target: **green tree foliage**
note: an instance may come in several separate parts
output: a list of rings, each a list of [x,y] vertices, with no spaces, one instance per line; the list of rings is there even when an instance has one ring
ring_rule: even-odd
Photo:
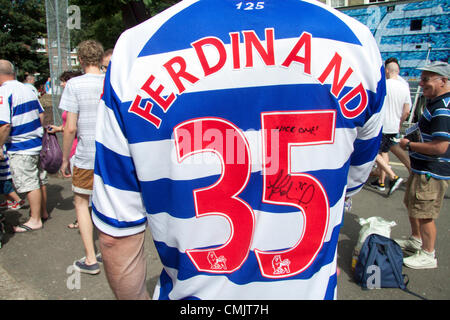
[[[146,20],[152,16],[166,9],[181,0],[111,0],[107,1],[89,0],[69,0],[69,5],[76,5],[80,7],[81,13],[81,30],[71,30],[71,46],[74,47],[80,42],[89,38],[94,39],[102,43],[105,49],[113,48],[118,38],[123,31],[136,25]]]
[[[6,59],[12,62],[18,70],[18,77],[20,81],[26,73],[40,73],[42,79],[47,79],[49,72],[48,59],[45,54],[36,52],[40,46],[37,39],[46,37],[46,24],[45,5],[44,0],[0,0],[0,59]]]

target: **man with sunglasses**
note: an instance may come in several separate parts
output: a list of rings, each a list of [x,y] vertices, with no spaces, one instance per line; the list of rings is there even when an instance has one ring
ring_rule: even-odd
[[[449,146],[450,136],[450,67],[448,63],[442,62],[435,62],[420,68],[422,72],[419,85],[423,88],[423,94],[429,101],[418,124],[423,141],[411,141],[405,138],[400,140],[400,146],[404,149],[409,151],[411,163],[412,172],[407,184],[404,201],[408,211],[412,234],[408,240],[398,240],[399,244],[406,250],[415,252],[415,254],[404,259],[404,264],[408,267],[416,269],[428,269],[437,267],[437,260],[435,256],[435,242],[437,233],[434,220],[438,218],[450,177],[450,150]]]

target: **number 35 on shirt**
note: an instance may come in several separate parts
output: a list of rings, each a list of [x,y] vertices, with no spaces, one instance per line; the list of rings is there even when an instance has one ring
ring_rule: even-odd
[[[275,112],[266,112],[261,114],[263,162],[263,195],[262,202],[274,205],[290,206],[297,209],[299,214],[303,216],[303,228],[299,227],[299,240],[292,248],[272,252],[254,249],[261,274],[269,278],[282,278],[294,276],[302,272],[310,266],[322,247],[328,227],[330,209],[327,194],[320,181],[310,174],[291,172],[291,148],[314,145],[334,143],[336,110],[321,110],[319,111]],[[185,252],[199,271],[215,273],[231,273],[239,269],[247,259],[250,250],[255,229],[255,215],[251,206],[239,197],[248,184],[251,171],[251,157],[249,145],[243,133],[236,125],[225,119],[209,117],[190,120],[182,123],[174,128],[177,155],[179,163],[196,153],[213,152],[221,159],[222,168],[221,175],[214,185],[194,190],[193,194],[197,219],[210,215],[218,215],[227,219],[231,228],[230,238],[222,246],[208,249],[189,249]],[[198,137],[198,128],[202,128],[203,132],[210,129],[224,137],[232,132],[237,142],[233,145],[222,143],[222,148],[210,148],[211,141],[195,141],[194,137]],[[226,161],[229,154],[233,154],[236,150],[240,150],[238,155],[239,161]],[[193,147],[187,149],[180,146],[187,144]],[[313,132],[301,128],[315,128]],[[275,149],[277,156],[270,155]],[[182,141],[188,138],[192,141]]]

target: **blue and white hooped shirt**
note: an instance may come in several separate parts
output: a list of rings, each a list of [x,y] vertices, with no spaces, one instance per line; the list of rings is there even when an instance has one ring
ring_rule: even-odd
[[[430,142],[434,140],[441,140],[450,142],[450,91],[440,96],[433,98],[424,109],[423,113],[418,123],[423,141],[426,142]],[[409,151],[412,171],[418,174],[430,175],[436,179],[443,180],[450,180],[450,148],[449,146],[444,154],[432,156],[413,151]]]
[[[118,237],[136,234],[149,228],[164,267],[154,294],[154,299],[336,299],[336,254],[345,198],[359,191],[368,177],[378,150],[383,116],[381,111],[385,94],[384,68],[377,45],[369,30],[357,21],[316,1],[283,0],[277,1],[186,0],[122,34],[115,47],[98,112],[93,203],[93,221],[102,232]]]
[[[8,153],[16,153],[34,155],[39,154],[42,147],[42,138],[44,130],[41,124],[40,115],[44,111],[37,97],[29,87],[16,80],[11,80],[3,83],[0,89],[0,124],[11,124],[11,129],[10,134],[5,144]]]
[[[2,150],[0,150],[4,155],[4,159],[2,160],[0,160],[0,181],[4,181],[12,179],[11,173],[9,165],[9,159],[6,151],[6,147],[4,146]]]

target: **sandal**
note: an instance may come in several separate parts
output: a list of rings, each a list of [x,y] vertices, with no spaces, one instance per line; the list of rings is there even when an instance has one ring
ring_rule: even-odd
[[[78,229],[78,221],[76,220],[72,223],[70,223],[67,227],[70,229]]]
[[[19,224],[18,226],[14,228],[14,232],[17,233],[23,233],[30,232],[42,229],[43,227],[43,226],[40,228],[32,228],[24,224]],[[24,231],[18,231],[17,227],[18,228],[20,228]]]

